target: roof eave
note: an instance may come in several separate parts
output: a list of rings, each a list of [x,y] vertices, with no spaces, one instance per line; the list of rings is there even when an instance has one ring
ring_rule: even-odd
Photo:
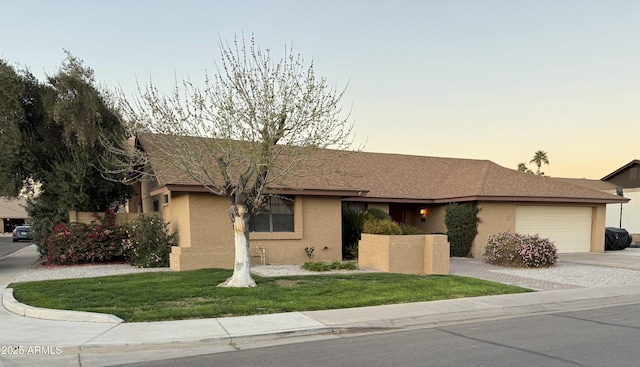
[[[382,202],[387,203],[408,203],[417,204],[415,203],[425,204],[434,203],[434,199],[406,198],[397,198],[377,197],[357,196],[359,197],[349,196],[347,197],[343,197],[342,201],[365,202],[378,203]]]
[[[516,196],[471,196],[469,197],[443,198],[434,201],[440,203],[471,201],[486,201],[509,202],[536,202],[547,203],[551,202],[558,203],[575,203],[598,204],[625,203],[629,201],[630,199],[622,197],[602,198],[586,198],[582,197],[578,198],[566,197],[538,197]]]
[[[500,202],[535,202],[548,203],[552,202],[559,203],[575,203],[596,204],[627,203],[630,199],[622,197],[618,199],[614,198],[610,199],[598,198],[579,198],[557,197],[533,197],[511,196],[467,196],[465,197],[455,197],[431,199],[422,199],[416,198],[412,199],[400,198],[376,197],[344,197],[342,201],[366,202],[377,203],[381,202],[390,203],[425,204],[443,204],[455,202],[489,201]]]
[[[290,195],[307,196],[327,196],[342,197],[346,196],[351,197],[359,197],[367,194],[368,190],[341,190],[319,189],[289,189],[279,188],[265,190],[265,193],[270,194]],[[211,193],[211,191],[204,186],[200,185],[182,184],[169,184],[150,189],[150,195],[153,196],[160,194],[164,194],[168,192],[182,192],[205,193]]]

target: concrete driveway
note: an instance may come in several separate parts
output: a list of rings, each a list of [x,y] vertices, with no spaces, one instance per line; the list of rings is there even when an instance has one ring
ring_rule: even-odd
[[[627,248],[627,249],[616,251],[607,251],[603,253],[569,253],[559,254],[559,260],[565,262],[603,266],[614,267],[635,270],[640,270],[640,248]]]

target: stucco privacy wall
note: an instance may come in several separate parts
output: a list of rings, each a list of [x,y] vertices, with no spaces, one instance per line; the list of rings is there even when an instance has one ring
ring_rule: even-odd
[[[481,210],[478,215],[481,221],[478,226],[478,233],[472,244],[471,255],[475,258],[481,258],[485,247],[489,237],[500,232],[515,232],[516,211],[517,205],[530,206],[534,204],[530,203],[522,203],[512,202],[508,203],[486,202],[479,202],[478,205]],[[605,218],[606,207],[604,203],[597,205],[585,205],[592,209],[591,241],[590,248],[591,252],[604,252],[604,240]],[[582,206],[577,204],[567,205],[568,206]],[[558,204],[554,204],[549,206],[558,206]]]
[[[235,252],[232,226],[228,216],[229,202],[227,198],[204,193],[171,193],[168,205],[162,208],[165,220],[170,221],[173,229],[178,230],[178,246],[172,248],[170,262],[172,270],[191,270],[201,268],[233,268]],[[304,247],[314,247],[314,261],[328,261],[341,260],[341,199],[332,197],[296,196],[294,200],[294,232],[276,232],[272,233],[254,232],[250,234],[251,255],[258,255],[258,248],[264,249],[266,264],[301,264],[308,260]]]
[[[396,236],[363,234],[359,244],[359,266],[386,272],[409,274],[449,274],[449,258],[450,248],[445,235],[394,235]]]
[[[79,223],[90,224],[97,221],[96,216],[100,217],[104,217],[104,213],[81,212],[75,211],[69,211],[69,221],[72,223]],[[123,225],[130,221],[134,220],[138,218],[140,214],[138,213],[116,213],[116,225]],[[159,213],[148,213],[151,215],[159,215]]]

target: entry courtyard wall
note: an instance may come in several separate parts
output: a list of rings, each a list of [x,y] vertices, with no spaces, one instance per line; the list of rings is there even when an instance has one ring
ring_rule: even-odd
[[[385,272],[409,274],[449,274],[449,260],[450,246],[445,235],[381,235],[363,234],[359,243],[358,262],[360,267],[373,269]]]

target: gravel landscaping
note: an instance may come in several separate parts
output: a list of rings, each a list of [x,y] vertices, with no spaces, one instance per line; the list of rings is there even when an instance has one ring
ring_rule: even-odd
[[[640,285],[640,271],[610,267],[558,262],[557,265],[549,268],[527,269],[492,269],[491,272],[512,275],[520,277],[573,285],[590,288],[599,287],[623,285]]]
[[[64,266],[38,266],[28,270],[12,281],[15,282],[22,282],[48,280],[80,278],[106,276],[128,274],[144,272],[149,272],[170,271],[170,268],[137,268],[127,264],[109,264],[105,265],[86,265]]]
[[[39,266],[32,268],[13,280],[13,282],[22,282],[46,280],[80,278],[106,276],[138,273],[145,272],[151,272],[172,271],[168,268],[137,268],[127,264],[110,264],[106,265],[87,265],[65,266]],[[263,265],[259,266],[253,266],[251,270],[253,274],[264,277],[291,276],[303,275],[326,274],[330,272],[315,272],[304,270],[298,265]],[[347,273],[368,272],[374,271],[367,269],[361,269],[357,270],[335,270],[331,272],[343,274]]]

